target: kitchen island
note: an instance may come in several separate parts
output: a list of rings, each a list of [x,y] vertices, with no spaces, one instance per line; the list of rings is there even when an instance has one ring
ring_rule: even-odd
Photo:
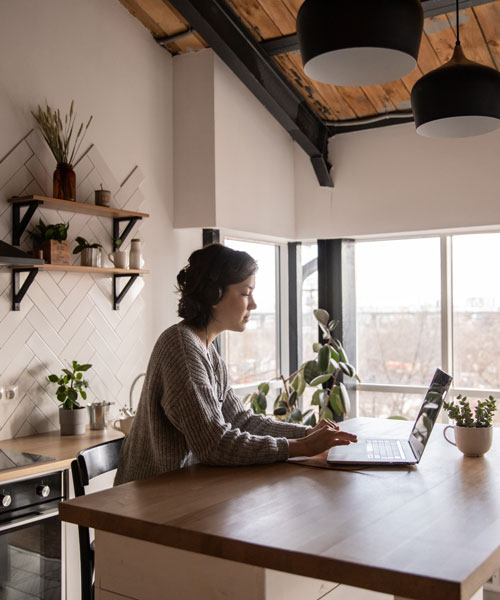
[[[500,450],[497,442],[485,457],[478,459],[466,458],[455,448],[443,441],[441,424],[436,426],[419,467],[377,468],[353,471],[318,468],[287,463],[258,466],[225,468],[198,465],[139,482],[135,482],[60,504],[61,519],[96,528],[96,600],[123,597],[152,600],[169,596],[180,600],[197,598],[280,599],[279,592],[271,594],[268,574],[286,573],[316,580],[328,600],[337,598],[335,589],[329,593],[326,582],[335,582],[406,598],[433,600],[467,600],[475,594],[500,565]],[[386,420],[351,419],[342,426],[356,433],[407,437],[411,423]],[[294,594],[300,580],[283,578],[279,585],[289,599],[312,597]],[[321,458],[308,464],[326,465]]]

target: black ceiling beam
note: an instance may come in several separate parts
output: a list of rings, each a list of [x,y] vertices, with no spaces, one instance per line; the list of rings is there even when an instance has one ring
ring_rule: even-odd
[[[259,44],[265,52],[272,56],[290,52],[299,52],[299,47],[297,33],[288,35],[263,41]],[[455,11],[455,0],[422,0],[422,4],[424,11],[424,18],[450,13]],[[475,6],[492,2],[494,0],[459,0],[459,8],[463,10]]]
[[[169,4],[175,8],[261,102],[309,156],[320,185],[327,187],[333,187],[328,158],[328,140],[331,133],[279,70],[270,57],[222,0],[169,0]]]

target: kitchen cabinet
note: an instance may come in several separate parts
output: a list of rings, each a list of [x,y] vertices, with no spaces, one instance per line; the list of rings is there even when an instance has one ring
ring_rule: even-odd
[[[113,249],[117,248],[128,236],[136,222],[149,217],[150,214],[109,207],[105,207],[86,203],[81,203],[35,195],[21,197],[14,197],[9,199],[13,213],[12,244],[18,247],[21,237],[38,207],[42,207],[55,210],[86,214],[112,219],[112,227]],[[12,276],[12,310],[16,311],[20,310],[20,305],[24,296],[40,270],[51,271],[67,271],[91,273],[99,273],[113,276],[113,308],[118,311],[121,302],[137,278],[150,272],[144,269],[125,269],[48,264],[40,265],[27,264],[11,266]],[[119,281],[123,278],[128,278],[127,283],[119,291]],[[27,273],[25,280],[21,284],[21,273]],[[125,227],[119,232],[124,223]],[[26,210],[22,216],[22,209]]]

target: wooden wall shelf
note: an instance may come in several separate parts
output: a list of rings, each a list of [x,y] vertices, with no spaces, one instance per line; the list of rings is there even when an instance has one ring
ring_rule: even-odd
[[[111,207],[105,207],[88,203],[82,203],[59,199],[36,195],[31,195],[22,197],[13,197],[8,200],[12,205],[26,205],[35,202],[39,205],[47,208],[71,212],[80,213],[111,218],[128,218],[130,217],[147,218],[151,215],[145,213],[129,211]]]
[[[137,221],[148,218],[150,214],[109,207],[105,207],[86,203],[82,203],[36,195],[13,197],[8,200],[13,210],[13,245],[19,246],[21,237],[38,207],[85,214],[113,219],[113,247],[114,251],[124,241]],[[118,311],[120,303],[136,279],[150,271],[142,269],[127,269],[50,264],[38,265],[27,264],[11,266],[12,274],[12,310],[16,311],[20,310],[20,303],[36,276],[39,270],[52,271],[65,271],[85,273],[99,273],[113,276],[113,308]],[[118,280],[124,277],[130,278],[121,291],[118,290]],[[28,272],[28,275],[21,286],[20,274]],[[120,234],[120,224],[125,222],[126,226]],[[21,218],[21,208],[27,209]]]
[[[23,270],[36,269],[48,271],[60,271],[71,272],[92,273],[128,275],[139,274],[147,274],[151,271],[143,269],[124,269],[118,268],[96,267],[73,265],[49,264],[47,263],[43,265],[29,265],[31,264],[10,266],[10,269],[15,270]]]

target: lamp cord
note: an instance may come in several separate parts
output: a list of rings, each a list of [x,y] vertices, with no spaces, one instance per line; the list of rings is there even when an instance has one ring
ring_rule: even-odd
[[[456,45],[459,46],[460,44],[460,34],[459,15],[459,0],[456,0]]]

